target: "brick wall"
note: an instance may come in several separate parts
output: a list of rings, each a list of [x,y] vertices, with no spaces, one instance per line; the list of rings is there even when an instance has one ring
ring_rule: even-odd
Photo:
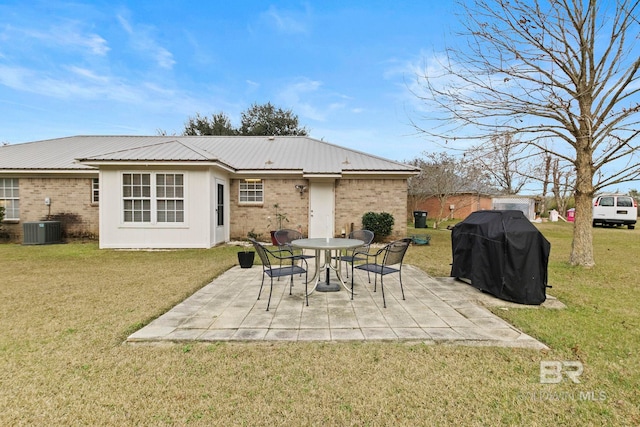
[[[343,227],[347,234],[351,231],[353,223],[353,229],[362,229],[362,216],[369,211],[377,213],[386,212],[392,215],[394,219],[394,224],[390,240],[406,237],[407,229],[407,180],[389,179],[341,179],[336,182],[336,234],[341,233]]]
[[[442,219],[464,219],[473,212],[481,210],[492,210],[492,198],[488,196],[484,196],[475,194],[461,194],[459,195],[453,195],[447,198],[444,203],[442,213]],[[432,197],[425,200],[421,200],[411,196],[409,199],[410,212],[407,213],[413,221],[413,210],[428,211],[428,219],[436,219],[440,216],[441,204],[440,200],[436,197]],[[454,205],[454,210],[450,211],[450,205]]]
[[[91,204],[92,186],[92,178],[70,178],[56,177],[54,178],[19,178],[19,184],[20,198],[19,202],[20,210],[20,223],[4,224],[3,228],[9,232],[12,240],[22,241],[22,231],[24,222],[38,221],[48,219],[58,220],[62,222],[63,237],[71,238],[78,237],[97,237],[99,232],[99,217],[98,204]],[[50,197],[51,202],[50,206],[45,205],[45,197]]]
[[[3,225],[14,241],[22,241],[22,223],[50,218],[62,221],[65,237],[97,237],[99,232],[98,205],[91,203],[91,178],[20,178],[20,223]],[[264,179],[264,204],[242,205],[238,203],[238,179],[232,179],[230,186],[231,215],[229,227],[231,240],[245,239],[250,231],[259,234],[262,240],[269,241],[269,231],[277,229],[274,204],[279,203],[281,213],[285,214],[288,220],[281,224],[283,228],[299,229],[303,234],[308,235],[309,193],[305,192],[301,195],[295,188],[296,184],[309,185],[305,179]],[[343,228],[346,233],[362,227],[362,216],[367,212],[389,212],[395,220],[391,238],[398,238],[406,236],[407,208],[407,180],[387,179],[340,179],[335,184],[335,236],[341,235]],[[51,197],[51,206],[45,206],[44,197]]]
[[[98,205],[91,203],[92,180],[88,178],[20,178],[20,224],[4,224],[4,229],[9,232],[13,240],[22,241],[22,223],[47,219],[50,214],[53,219],[63,221],[63,231],[67,237],[75,237],[86,236],[97,237],[99,232],[99,214]],[[304,235],[308,234],[309,192],[299,193],[295,188],[296,184],[309,185],[305,179],[268,179],[264,181],[265,199],[264,204],[250,205],[242,205],[238,204],[239,183],[238,179],[232,179],[230,185],[230,236],[232,240],[245,239],[250,231],[260,234],[263,240],[269,240],[269,231],[277,228],[274,204],[279,203],[281,213],[286,214],[288,221],[282,224],[283,228],[299,229]],[[339,236],[344,228],[346,234],[353,229],[361,228],[362,215],[367,212],[387,212],[393,215],[395,221],[391,238],[398,238],[406,236],[407,206],[407,191],[406,180],[382,179],[341,179],[336,182],[335,191],[335,235]],[[50,210],[44,203],[45,197],[51,198]]]
[[[264,180],[264,203],[253,205],[239,204],[238,200],[239,192],[239,180],[233,179],[230,186],[230,209],[231,213],[230,224],[230,236],[231,240],[245,239],[250,231],[260,235],[261,239],[266,241],[270,240],[269,231],[278,229],[276,218],[274,204],[279,204],[279,213],[286,214],[288,221],[283,221],[282,228],[299,229],[304,235],[308,235],[308,192],[301,194],[294,188],[296,184],[308,185],[305,179],[270,179]]]
[[[299,229],[304,235],[308,235],[308,224],[309,200],[308,191],[301,194],[294,189],[296,184],[308,185],[308,181],[301,179],[264,179],[264,189],[265,199],[264,204],[250,205],[242,205],[238,204],[239,180],[233,179],[230,186],[230,200],[231,206],[230,239],[245,239],[250,230],[261,235],[262,240],[269,240],[269,231],[277,229],[273,204],[279,203],[281,213],[285,213],[289,221],[282,224],[283,228]],[[391,238],[406,237],[407,187],[406,180],[388,179],[342,179],[336,181],[335,192],[335,235],[339,237],[343,228],[348,235],[353,223],[353,229],[360,229],[363,214],[370,211],[377,212],[387,212],[394,216],[394,225]]]

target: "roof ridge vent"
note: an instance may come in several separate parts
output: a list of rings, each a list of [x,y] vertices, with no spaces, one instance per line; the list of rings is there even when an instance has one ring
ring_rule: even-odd
[[[269,136],[268,135],[268,139],[269,141],[273,141],[275,140],[275,136],[273,135]]]

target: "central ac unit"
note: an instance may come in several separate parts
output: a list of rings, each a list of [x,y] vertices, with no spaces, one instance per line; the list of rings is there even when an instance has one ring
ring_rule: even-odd
[[[25,222],[23,225],[23,244],[28,245],[38,245],[58,243],[61,241],[61,223],[58,221],[40,221],[36,222]]]

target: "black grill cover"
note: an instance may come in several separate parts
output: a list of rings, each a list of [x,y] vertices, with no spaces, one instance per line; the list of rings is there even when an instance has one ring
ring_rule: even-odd
[[[475,211],[463,221],[454,226],[452,230],[452,246],[453,260],[451,276],[468,281],[474,287],[504,300],[524,304],[540,304],[546,300],[547,270],[551,244],[524,215],[521,211],[513,210]]]

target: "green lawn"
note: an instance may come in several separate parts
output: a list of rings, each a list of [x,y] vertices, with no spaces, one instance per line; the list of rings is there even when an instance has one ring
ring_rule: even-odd
[[[596,267],[588,270],[568,266],[572,226],[565,223],[545,223],[538,226],[552,244],[549,274],[552,294],[568,305],[566,310],[530,309],[495,310],[498,314],[551,347],[547,352],[518,349],[415,345],[392,343],[215,343],[133,346],[121,344],[127,335],[155,318],[237,262],[234,248],[150,252],[99,250],[94,243],[44,246],[0,245],[0,409],[0,425],[354,425],[361,426],[406,425],[640,425],[640,298],[639,277],[640,230],[594,228]],[[431,245],[410,247],[406,261],[436,276],[448,276],[451,260],[449,230],[422,229],[409,231],[432,234]],[[561,384],[540,384],[540,361],[579,362],[584,366],[579,385],[565,379]]]

